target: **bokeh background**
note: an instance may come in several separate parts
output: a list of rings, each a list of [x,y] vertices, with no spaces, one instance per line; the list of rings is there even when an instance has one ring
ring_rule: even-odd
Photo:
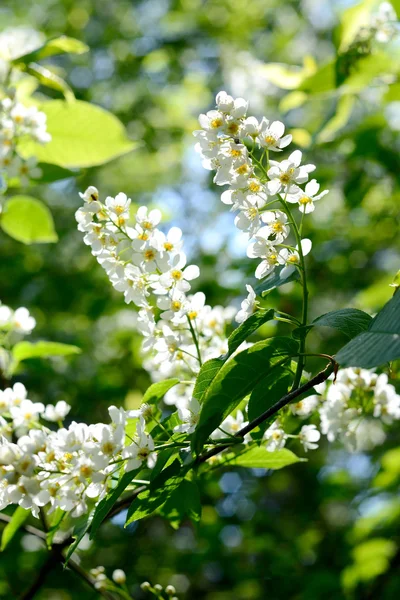
[[[109,404],[135,408],[150,379],[142,367],[134,312],[112,288],[76,229],[74,214],[81,202],[77,192],[96,184],[103,196],[125,191],[136,204],[158,205],[169,223],[182,227],[189,258],[200,265],[202,276],[196,283],[211,304],[241,303],[245,283],[253,283],[254,264],[245,257],[246,238],[238,233],[207,172],[202,169],[192,134],[198,114],[212,107],[214,94],[221,89],[250,100],[250,114],[283,120],[309,161],[317,164],[316,176],[331,192],[306,221],[306,233],[315,247],[309,259],[312,317],[336,308],[355,306],[374,314],[394,292],[389,284],[399,267],[400,127],[399,40],[377,50],[388,58],[381,68],[372,62],[356,64],[350,81],[332,83],[330,70],[319,68],[335,59],[342,12],[353,3],[349,0],[134,0],[1,0],[0,28],[28,26],[48,37],[66,34],[83,40],[91,47],[88,55],[53,57],[50,64],[67,78],[77,97],[106,107],[124,122],[131,138],[143,142],[138,150],[105,166],[81,172],[80,177],[33,189],[31,194],[45,200],[53,212],[59,244],[28,247],[0,234],[1,301],[13,307],[27,306],[38,322],[34,337],[76,344],[83,353],[72,360],[28,361],[20,375],[34,401],[69,401],[75,419],[92,422],[106,419]],[[116,567],[125,569],[135,598],[143,598],[137,584],[144,580],[174,584],[182,598],[217,600],[395,598],[400,592],[398,561],[400,510],[400,430],[393,427],[385,445],[371,455],[350,455],[338,447],[324,445],[305,462],[272,474],[261,470],[226,471],[201,482],[204,505],[202,522],[196,527],[188,524],[175,531],[161,518],[151,518],[123,531],[122,520],[104,525],[81,559],[86,568],[104,565],[109,573]],[[14,598],[32,578],[45,557],[32,536],[20,534],[0,560],[0,598]],[[38,599],[64,600],[97,597],[61,567],[50,575]],[[296,314],[300,312],[300,288],[290,283],[268,297],[268,305]],[[334,352],[345,340],[327,329],[309,334],[309,350]],[[261,333],[271,336],[278,328],[270,324]],[[310,362],[311,371],[320,365]]]

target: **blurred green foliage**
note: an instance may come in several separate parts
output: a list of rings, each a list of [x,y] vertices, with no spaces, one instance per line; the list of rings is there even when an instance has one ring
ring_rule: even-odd
[[[133,310],[114,292],[75,228],[74,212],[80,203],[78,191],[93,183],[105,195],[125,191],[136,204],[160,205],[166,218],[183,228],[191,255],[202,269],[199,285],[211,304],[239,301],[246,282],[251,282],[253,267],[245,257],[244,244],[193,151],[192,130],[196,128],[196,115],[212,106],[214,93],[220,89],[249,98],[252,113],[284,120],[309,162],[317,163],[317,178],[332,191],[306,224],[306,235],[313,240],[314,252],[309,258],[312,318],[333,309],[354,306],[374,314],[392,294],[391,282],[399,266],[400,144],[399,41],[361,56],[347,56],[341,45],[345,20],[340,14],[352,3],[284,0],[52,0],[3,0],[0,7],[1,28],[29,25],[51,37],[63,34],[83,40],[91,49],[87,54],[51,57],[43,61],[67,79],[77,98],[103,106],[123,121],[132,139],[142,143],[135,151],[103,167],[83,170],[77,178],[39,187],[31,192],[50,206],[59,240],[57,244],[26,246],[0,234],[1,301],[14,308],[26,305],[39,323],[33,337],[76,345],[83,351],[75,357],[25,361],[19,376],[34,399],[51,402],[63,399],[72,404],[74,418],[90,422],[104,419],[110,403],[135,408],[150,380],[142,368]],[[231,471],[199,481],[204,502],[202,520],[195,528],[186,524],[176,531],[160,518],[140,521],[124,531],[120,521],[100,527],[94,542],[81,558],[85,567],[125,568],[134,597],[140,599],[139,581],[172,582],[184,598],[214,600],[379,598],[389,600],[399,596],[400,508],[399,426],[384,446],[370,455],[349,455],[339,448],[322,448],[308,460],[270,475],[264,471]],[[0,597],[15,599],[37,571],[45,557],[28,534],[17,535],[0,559]],[[60,600],[97,597],[61,567],[50,575],[37,598]],[[268,297],[271,306],[296,315],[300,309],[300,288],[294,283]],[[347,340],[336,331],[314,328],[309,337],[310,352],[324,351],[327,341],[332,352]],[[263,333],[271,334],[270,323]]]

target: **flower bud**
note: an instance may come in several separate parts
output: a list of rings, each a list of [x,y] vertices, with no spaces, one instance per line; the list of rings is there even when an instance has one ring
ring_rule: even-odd
[[[126,581],[126,576],[125,572],[121,569],[117,569],[113,571],[112,577],[113,581],[118,584],[124,584]]]
[[[154,587],[154,588],[157,592],[161,592],[163,591],[163,587],[159,584],[156,584]]]
[[[165,592],[169,595],[172,596],[176,594],[176,590],[174,586],[170,585],[169,585],[165,588]]]
[[[151,584],[147,581],[144,582],[140,585],[142,586],[140,586],[143,591],[149,591],[147,590],[151,589]]]

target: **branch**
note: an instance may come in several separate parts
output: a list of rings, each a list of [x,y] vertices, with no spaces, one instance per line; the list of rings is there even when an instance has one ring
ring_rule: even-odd
[[[37,528],[29,525],[24,525],[20,527],[20,529],[41,539],[45,541],[46,539],[46,535],[44,532]],[[0,514],[0,521],[7,523],[10,523],[12,518],[11,516],[1,513]]]
[[[233,437],[238,438],[242,438],[248,433],[253,430],[268,419],[293,400],[307,391],[311,389],[316,385],[321,383],[328,379],[329,376],[337,370],[337,363],[333,358],[326,356],[330,359],[330,364],[305,384],[290,392],[252,421],[236,433]],[[226,449],[232,446],[230,444],[224,444],[215,447],[199,456],[196,461],[197,464],[202,463]]]

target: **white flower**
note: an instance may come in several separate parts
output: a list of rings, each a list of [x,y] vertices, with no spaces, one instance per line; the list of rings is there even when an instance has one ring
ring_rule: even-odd
[[[290,408],[293,414],[304,418],[310,416],[312,412],[316,409],[319,403],[319,396],[315,395],[310,396],[306,397],[299,401],[294,403],[290,404]]]
[[[285,446],[287,435],[281,427],[279,421],[275,421],[265,432],[263,437],[266,441],[267,439],[266,448],[267,451],[272,452],[281,449]]]
[[[137,424],[137,434],[135,437],[134,442],[130,445],[125,447],[122,452],[122,458],[127,459],[126,466],[126,472],[139,468],[145,460],[147,463],[150,456],[154,449],[154,442],[151,436],[146,434],[145,429],[145,422],[142,417]]]
[[[285,127],[283,123],[279,121],[275,121],[271,123],[263,117],[258,138],[260,146],[277,153],[290,144],[293,136],[289,135],[284,136]]]
[[[318,194],[319,189],[321,185],[314,179],[313,179],[306,184],[304,193],[300,188],[295,194],[288,194],[286,197],[286,201],[290,203],[298,203],[300,212],[307,214],[312,213],[315,209],[314,202],[319,200],[330,192],[326,190]]]
[[[235,321],[238,323],[243,323],[247,318],[253,314],[256,308],[256,294],[253,289],[250,285],[246,284],[246,288],[248,292],[248,295],[246,299],[241,302],[241,308],[238,312],[235,317]]]
[[[188,282],[199,277],[200,273],[199,267],[195,265],[190,265],[185,267],[186,263],[186,255],[182,253],[174,256],[171,262],[171,270],[161,275],[158,281],[158,285],[164,288],[163,294],[165,292],[173,287],[182,292],[186,292],[190,290],[191,286]]]
[[[182,424],[175,427],[173,432],[187,433],[189,434],[194,432],[199,420],[201,407],[199,403],[196,398],[192,397],[189,402],[187,407],[178,408],[178,412],[179,418],[182,422]]]
[[[50,405],[46,405],[42,418],[49,421],[54,422],[62,421],[67,415],[70,412],[71,406],[66,403],[66,402],[62,400],[57,402],[56,406]]]
[[[312,450],[318,448],[318,443],[317,443],[320,439],[321,434],[314,424],[310,425],[304,425],[301,429],[299,435],[299,439],[303,446],[305,451]]]
[[[15,330],[24,334],[28,334],[32,332],[36,325],[36,321],[30,314],[28,310],[24,307],[19,307],[14,313],[11,319],[11,322]]]
[[[136,221],[138,225],[140,225],[143,230],[147,231],[151,231],[155,229],[161,220],[161,213],[158,209],[154,209],[149,212],[146,206],[141,206],[138,210],[136,214]]]
[[[274,195],[282,191],[286,194],[290,194],[297,193],[299,184],[305,183],[308,179],[308,174],[314,170],[315,170],[315,165],[310,164],[301,166],[302,153],[298,149],[289,155],[288,159],[280,162],[270,160],[271,167],[268,171],[268,175],[270,180],[267,184],[267,188],[270,194]]]
[[[278,210],[274,211],[270,211],[264,212],[261,216],[261,221],[267,225],[269,231],[268,236],[274,236],[274,242],[279,243],[283,242],[288,236],[290,232],[289,224],[288,226],[287,222],[287,218],[286,214]]]
[[[115,219],[118,226],[124,225],[129,218],[129,208],[131,203],[131,199],[127,197],[127,194],[120,192],[115,198],[111,197],[107,197],[105,201],[106,206]]]

